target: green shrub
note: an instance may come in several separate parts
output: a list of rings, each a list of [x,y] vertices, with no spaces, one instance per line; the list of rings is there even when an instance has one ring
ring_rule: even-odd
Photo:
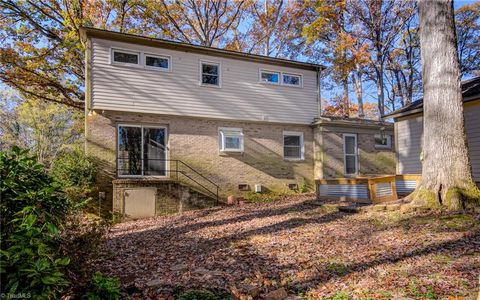
[[[84,152],[79,149],[68,149],[57,155],[51,165],[49,173],[53,179],[62,189],[70,200],[78,204],[83,201],[88,199],[88,195],[93,191],[94,182],[96,169],[93,161],[90,157],[86,156]]]
[[[65,266],[69,264],[69,259],[60,255],[58,250],[59,236],[59,230],[65,217],[71,211],[72,203],[63,194],[46,172],[43,166],[38,164],[34,156],[30,155],[28,151],[14,146],[10,151],[0,153],[0,192],[2,199],[0,206],[2,228],[1,233],[0,270],[2,291],[9,293],[21,292],[30,294],[35,298],[54,298],[68,283],[62,271]]]
[[[258,203],[271,202],[279,199],[281,196],[280,194],[273,192],[262,193],[258,193],[251,191],[250,191],[245,194],[245,199],[252,202]]]
[[[91,300],[114,300],[120,298],[120,283],[119,279],[115,277],[111,277],[103,276],[100,272],[96,272],[93,276],[89,286],[89,290],[84,298]]]

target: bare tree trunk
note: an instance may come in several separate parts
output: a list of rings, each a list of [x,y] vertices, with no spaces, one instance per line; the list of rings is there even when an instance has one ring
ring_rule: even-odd
[[[348,85],[348,77],[344,77],[346,78],[342,79],[343,87],[343,104],[344,112],[343,110],[344,116],[344,117],[349,118],[349,113],[350,115],[349,109],[350,111],[349,104]]]
[[[379,62],[375,64],[375,69],[377,77],[377,95],[378,103],[379,115],[379,119],[381,119],[384,114],[385,109],[384,90],[384,82],[383,78],[384,74],[384,68],[380,61]]]
[[[460,81],[460,72],[456,46],[453,4],[453,0],[420,0],[419,5],[420,39],[424,96],[424,138],[422,176],[422,181],[412,195],[413,204],[417,204],[432,207],[445,207],[451,210],[458,210],[466,207],[480,204],[480,192],[473,180],[470,159],[469,160],[464,123],[463,106]]]
[[[356,74],[357,78],[356,79],[355,74],[352,74],[352,80],[355,93],[357,98],[358,106],[358,115],[361,119],[365,116],[364,112],[363,103],[363,97],[362,76],[363,74],[361,66],[357,66],[357,70]]]

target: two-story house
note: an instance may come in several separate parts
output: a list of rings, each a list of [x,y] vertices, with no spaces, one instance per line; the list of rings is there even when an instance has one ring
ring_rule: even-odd
[[[129,216],[146,216],[171,212],[206,205],[206,199],[225,199],[230,195],[241,195],[247,192],[284,192],[304,186],[314,190],[314,179],[390,173],[394,172],[392,125],[383,123],[320,117],[320,65],[200,46],[90,28],[82,28],[81,33],[86,46],[86,148],[88,153],[96,158],[99,169],[98,187],[109,203],[113,200],[113,211]],[[378,137],[382,129],[386,137],[378,144]]]

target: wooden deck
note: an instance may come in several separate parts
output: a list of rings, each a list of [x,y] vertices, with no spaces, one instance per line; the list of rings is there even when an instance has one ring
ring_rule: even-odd
[[[352,178],[320,179],[316,180],[317,190],[317,197],[320,199],[333,199],[354,201],[364,203],[379,203],[397,200],[400,197],[406,196],[415,189],[421,179],[421,175],[415,174],[410,174],[406,175],[368,175],[360,177]]]

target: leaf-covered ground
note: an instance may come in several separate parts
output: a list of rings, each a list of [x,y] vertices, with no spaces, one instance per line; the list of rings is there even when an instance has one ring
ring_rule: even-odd
[[[92,267],[109,275],[117,276],[121,279],[123,290],[133,298],[149,299],[167,298],[182,290],[201,289],[245,299],[260,299],[272,291],[284,288],[293,299],[321,299],[325,298],[344,299],[389,299],[402,296],[418,299],[422,298],[475,299],[477,295],[480,270],[480,223],[477,215],[450,215],[431,213],[402,213],[398,211],[387,211],[350,214],[339,212],[333,204],[322,205],[310,196],[298,196],[293,198],[271,203],[249,204],[239,207],[224,207],[119,224],[112,229],[104,246],[103,259],[92,262]]]

